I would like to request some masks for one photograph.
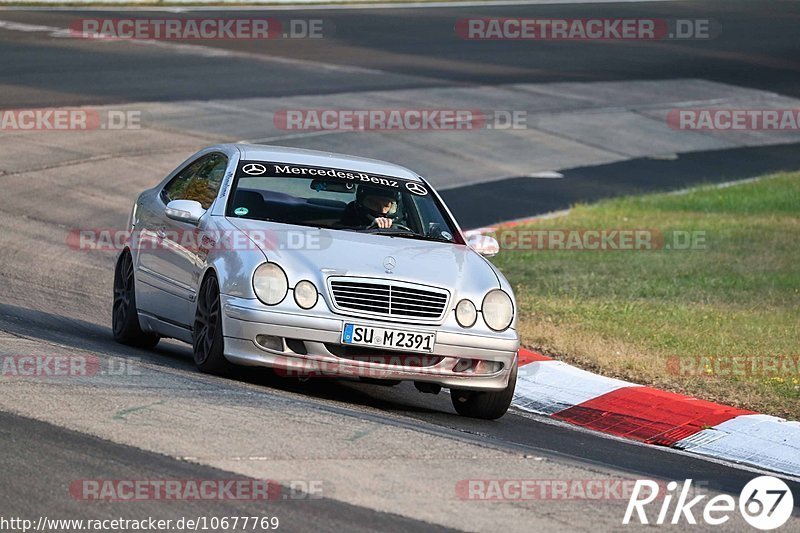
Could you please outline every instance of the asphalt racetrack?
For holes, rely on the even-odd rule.
[[[420,394],[408,383],[395,387],[336,380],[285,381],[264,370],[245,369],[228,380],[196,372],[189,346],[165,340],[152,352],[124,347],[112,341],[110,322],[114,253],[74,249],[66,237],[75,228],[121,228],[137,193],[155,183],[198,148],[220,142],[247,140],[338,151],[390,160],[421,171],[440,189],[465,228],[562,209],[577,201],[750,177],[766,172],[800,168],[797,133],[752,132],[738,137],[677,131],[663,125],[663,114],[688,101],[710,106],[733,102],[752,108],[774,103],[797,108],[800,95],[800,3],[726,0],[697,3],[677,2],[275,11],[270,17],[324,20],[331,33],[326,39],[136,43],[71,38],[63,32],[79,17],[221,17],[217,11],[142,11],[0,10],[0,109],[86,106],[139,113],[142,127],[134,131],[0,131],[0,350],[3,355],[83,355],[97,359],[104,372],[88,378],[48,379],[0,378],[0,487],[2,516],[63,518],[277,516],[286,530],[416,531],[441,529],[530,531],[539,528],[591,531],[620,529],[627,499],[470,501],[457,489],[467,480],[510,479],[693,479],[707,491],[737,494],[755,474],[745,469],[591,433],[513,410],[497,422],[485,422],[457,417],[446,394]],[[289,132],[276,127],[271,113],[286,108],[447,106],[448,99],[485,110],[526,109],[529,123],[525,131],[454,134],[394,132]],[[631,42],[470,42],[453,35],[458,18],[481,17],[645,17],[714,19],[723,32],[711,40]],[[272,479],[283,489],[270,501],[89,501],[69,489],[81,480],[212,479]],[[236,17],[262,16],[265,12],[241,10]],[[537,172],[554,171],[562,177],[539,179]],[[732,530],[745,526],[739,516],[726,525]],[[800,483],[788,480],[796,496]]]

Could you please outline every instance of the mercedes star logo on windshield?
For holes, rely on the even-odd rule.
[[[414,194],[419,195],[427,195],[428,193],[427,189],[419,183],[413,182],[407,182],[405,185],[408,190]]]
[[[250,175],[260,175],[266,173],[266,167],[263,165],[255,163],[251,163],[243,166],[242,171]]]

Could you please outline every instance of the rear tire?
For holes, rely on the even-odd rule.
[[[140,326],[135,296],[135,281],[132,257],[129,251],[125,251],[120,257],[115,268],[114,283],[114,295],[112,313],[112,330],[114,339],[121,344],[148,349],[156,346],[160,339],[158,335],[143,331]]]
[[[219,375],[223,375],[229,372],[234,366],[224,357],[224,340],[222,326],[219,285],[216,277],[212,272],[204,281],[198,294],[196,312],[192,335],[193,339],[193,351],[194,361],[197,367],[201,372]]]
[[[517,377],[517,363],[515,358],[508,385],[505,389],[497,391],[474,391],[455,389],[450,390],[451,400],[455,409],[459,415],[474,418],[492,420],[502,417],[507,411],[513,398]]]

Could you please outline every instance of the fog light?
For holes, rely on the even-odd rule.
[[[476,359],[459,359],[453,369],[454,372],[482,375],[486,375],[493,374],[499,371],[503,368],[503,364],[500,362]]]
[[[493,374],[499,371],[502,367],[502,363],[494,361],[479,360],[474,368],[474,373],[484,375]]]
[[[459,359],[453,369],[454,372],[471,372],[474,366],[477,361],[472,359]]]
[[[280,337],[265,335],[256,335],[256,343],[261,347],[265,349],[277,351],[284,351],[283,343],[283,339]]]

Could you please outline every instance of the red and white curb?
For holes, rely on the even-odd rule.
[[[800,423],[685,396],[594,374],[524,349],[519,350],[520,365],[513,405],[522,410],[544,415],[589,429],[649,444],[665,446],[719,459],[753,466],[800,477]]]

